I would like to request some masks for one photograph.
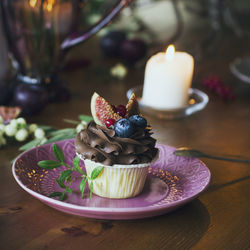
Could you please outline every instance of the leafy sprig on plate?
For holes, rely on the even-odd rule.
[[[67,193],[72,194],[71,184],[72,184],[74,180],[73,175],[72,177],[73,172],[77,172],[81,174],[82,179],[80,183],[80,188],[81,196],[83,199],[84,191],[86,186],[87,180],[89,181],[90,197],[91,198],[92,198],[93,188],[93,180],[94,180],[99,176],[103,169],[103,167],[101,166],[94,168],[89,177],[85,172],[84,172],[80,166],[80,159],[77,155],[73,160],[73,166],[68,165],[65,160],[65,157],[63,152],[57,144],[53,144],[52,147],[53,153],[55,157],[58,160],[45,160],[37,162],[39,167],[49,170],[57,168],[61,166],[65,166],[67,168],[66,170],[62,170],[58,179],[56,179],[57,184],[65,191],[61,192],[54,192],[49,195],[49,197],[59,197],[60,201],[65,200],[66,196],[67,198]]]

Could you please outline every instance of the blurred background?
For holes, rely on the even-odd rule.
[[[133,1],[113,19],[108,21],[109,25],[101,30],[89,39],[88,29],[92,26],[96,26],[114,4],[114,1],[97,0],[85,1],[28,0],[24,1],[2,1],[1,8],[0,47],[0,104],[5,105],[16,105],[21,106],[26,114],[35,114],[39,112],[50,102],[66,102],[78,94],[74,89],[74,79],[82,79],[82,84],[93,82],[96,86],[90,85],[89,88],[95,89],[99,83],[107,84],[116,82],[125,89],[129,89],[131,83],[143,84],[145,64],[150,57],[157,52],[166,50],[167,46],[172,43],[176,46],[176,50],[185,51],[194,56],[195,62],[195,69],[193,86],[210,91],[216,81],[223,82],[229,89],[218,95],[223,99],[234,99],[235,93],[245,96],[249,96],[249,87],[250,64],[249,55],[250,7],[247,0],[198,0],[192,1],[178,0],[141,0]],[[82,41],[70,42],[80,34]],[[78,43],[77,47],[69,49]],[[26,108],[32,105],[33,109]],[[230,92],[227,97],[225,92]]]

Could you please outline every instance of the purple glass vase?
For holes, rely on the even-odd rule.
[[[121,0],[117,1],[109,0],[43,0],[2,0],[0,3],[2,20],[10,51],[18,63],[18,73],[16,79],[19,83],[35,85],[39,84],[45,86],[56,84],[56,86],[61,84],[58,76],[58,72],[62,66],[64,57],[67,51],[76,45],[85,41],[94,34],[111,21],[131,0]],[[92,25],[88,25],[87,21],[87,17],[96,12],[100,17],[98,21]]]

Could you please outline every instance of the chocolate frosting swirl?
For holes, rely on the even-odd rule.
[[[87,124],[87,128],[78,133],[75,139],[75,144],[76,152],[82,155],[83,158],[98,162],[111,166],[115,164],[127,164],[125,165],[134,164],[147,163],[152,161],[152,159],[157,155],[158,150],[155,146],[156,140],[150,136],[153,134],[147,129],[137,129],[135,133],[129,138],[122,138],[115,135],[114,129],[106,128],[105,126],[101,126],[97,125],[93,120]]]

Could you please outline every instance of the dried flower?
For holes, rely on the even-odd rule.
[[[127,72],[127,69],[123,64],[119,63],[117,64],[113,67],[112,67],[110,71],[112,76],[116,77],[120,79],[122,79],[126,76]]]

